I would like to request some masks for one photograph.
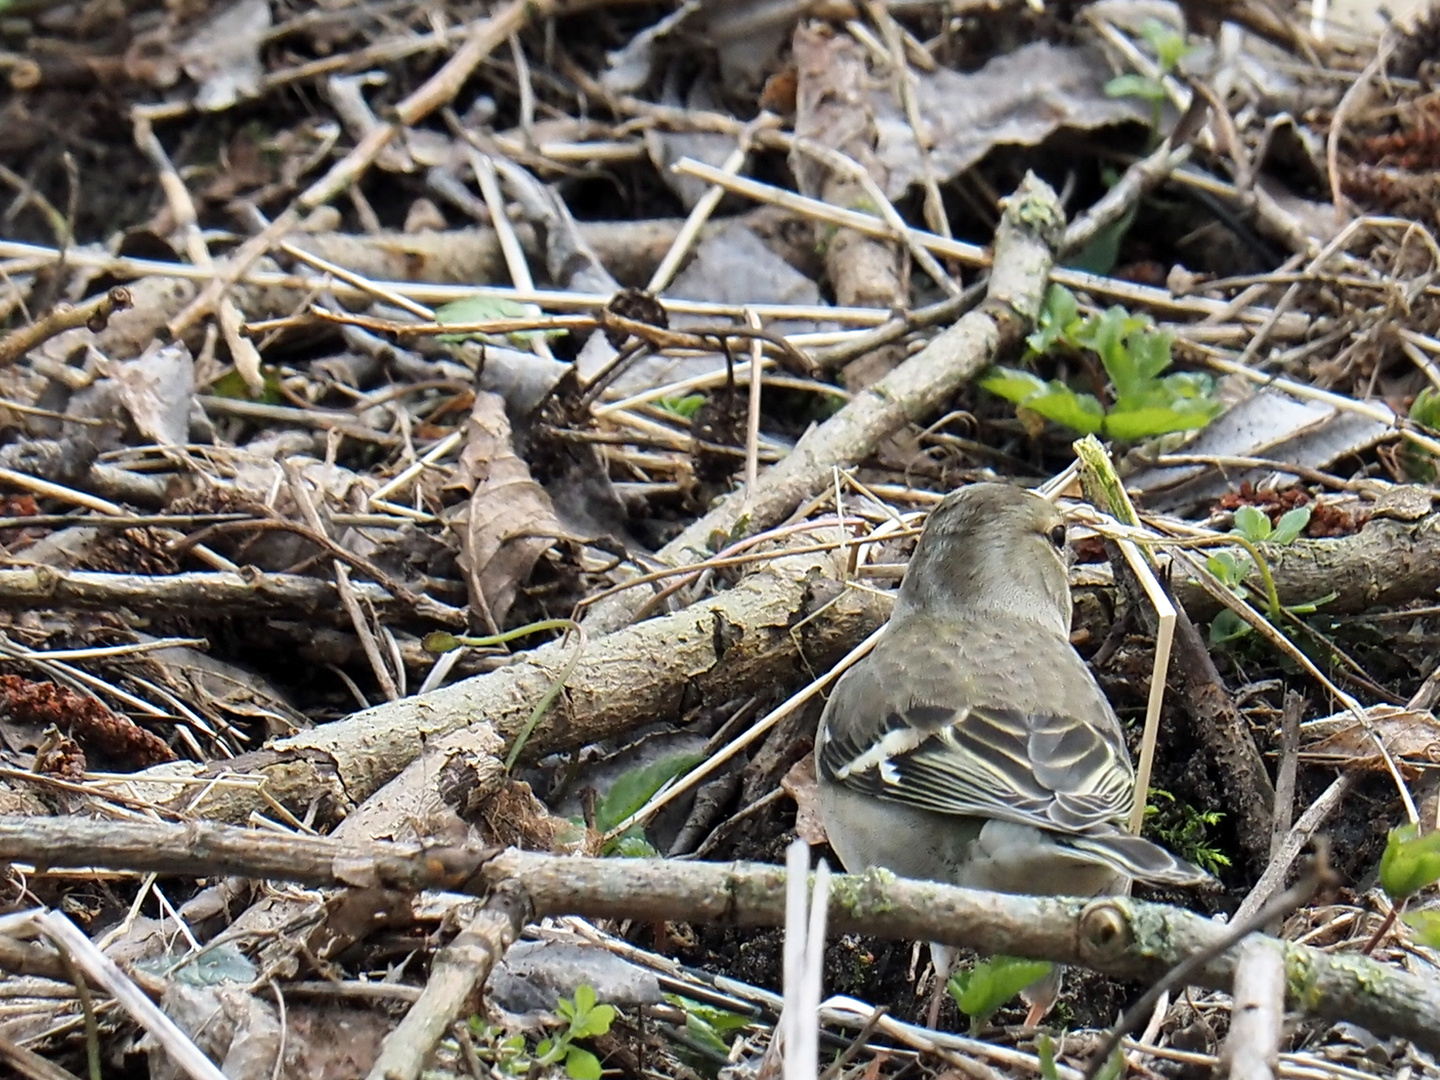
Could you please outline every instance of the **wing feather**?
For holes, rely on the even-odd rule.
[[[1000,819],[1057,831],[1098,837],[1112,833],[1130,815],[1134,777],[1118,721],[1081,660],[1065,642],[1062,651],[1048,650],[1044,673],[1016,667],[1015,658],[986,645],[1002,635],[972,633],[959,643],[955,635],[969,629],[910,619],[904,628],[881,639],[874,653],[839,681],[828,703],[818,761],[824,775],[859,791],[933,812]],[[1068,707],[1038,711],[1018,707],[1023,700],[1059,702]],[[1050,692],[1037,694],[1031,684],[1039,676],[1049,680]],[[964,647],[967,654],[963,669],[955,664],[953,650]]]

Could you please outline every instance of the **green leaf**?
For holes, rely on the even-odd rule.
[[[982,1021],[1028,986],[1049,974],[1053,967],[1049,962],[997,956],[976,964],[971,970],[953,977],[947,987],[960,1010],[977,1022]]]
[[[573,1001],[576,1013],[582,1015],[589,1012],[596,1004],[596,993],[593,987],[586,983],[582,983],[576,987]]]
[[[700,1017],[718,1031],[728,1033],[745,1028],[755,1022],[753,1017],[698,1002],[680,995],[667,993],[663,996],[667,1002],[682,1009],[686,1014]]]
[[[565,1069],[567,1076],[574,1080],[600,1080],[603,1071],[598,1057],[589,1051],[579,1047],[570,1046],[567,1051],[565,1059]]]
[[[1132,226],[1138,212],[1138,203],[1117,220],[1099,230],[1079,252],[1064,261],[1067,267],[1104,276],[1109,276],[1118,261],[1121,244]],[[1026,343],[1034,341],[1033,333]]]
[[[1440,909],[1431,908],[1409,913],[1403,916],[1403,921],[1414,931],[1417,942],[1425,947],[1440,948]]]
[[[1104,91],[1107,97],[1116,98],[1130,96],[1139,98],[1151,103],[1160,103],[1165,101],[1167,97],[1164,86],[1159,80],[1132,73],[1128,73],[1114,77],[1105,84]]]
[[[1106,420],[1103,407],[1093,395],[1077,393],[1058,381],[1051,381],[1043,392],[1032,396],[1020,403],[1021,407],[1031,410],[1043,417],[1068,427],[1082,434],[1093,434],[1102,430]]]
[[[207,391],[212,396],[241,401],[253,401],[269,405],[285,404],[286,399],[281,386],[278,369],[272,365],[261,365],[262,389],[258,395],[252,395],[249,386],[239,371],[233,369],[211,383]]]
[[[483,295],[471,295],[443,305],[435,310],[435,322],[440,325],[465,325],[491,320],[523,318],[533,313],[526,305],[510,299]],[[566,335],[566,330],[545,330],[535,329],[496,335],[466,333],[438,335],[437,340],[444,342],[462,342],[476,338],[498,340],[501,336],[513,343],[523,343],[538,337],[558,337]]]
[[[1440,880],[1440,832],[1432,832],[1422,837],[1418,836],[1418,826],[1407,824],[1390,831],[1385,851],[1382,856],[1379,874],[1381,885],[1393,900],[1401,900]]]
[[[1253,506],[1245,505],[1238,508],[1234,513],[1234,531],[1253,543],[1265,542],[1273,531],[1270,519],[1264,512]]]
[[[1060,1080],[1056,1063],[1055,1045],[1053,1040],[1048,1033],[1043,1032],[1037,1037],[1036,1046],[1041,1080]]]
[[[1123,399],[1140,392],[1141,384],[1138,368],[1127,348],[1125,340],[1131,331],[1129,314],[1120,306],[1114,305],[1098,315],[1086,320],[1076,330],[1073,336],[1078,343],[1096,352],[1115,387],[1117,399]]]
[[[1222,407],[1219,403],[1178,401],[1171,404],[1128,408],[1118,406],[1105,416],[1104,429],[1106,434],[1120,440],[1133,441],[1174,432],[1193,430],[1206,426]]]
[[[1016,404],[1023,403],[1028,397],[1046,392],[1047,386],[1042,379],[1028,371],[1000,366],[993,366],[979,379],[979,385],[988,391]]]
[[[1100,431],[1104,422],[1103,408],[1092,395],[1077,393],[1057,380],[1046,383],[1030,372],[1012,368],[992,367],[980,381],[982,387],[1045,418],[1067,426],[1083,434],[1090,434]]]
[[[1229,551],[1218,551],[1207,558],[1207,568],[1231,590],[1244,594],[1243,584],[1253,566],[1247,556]]]
[[[1242,637],[1252,632],[1252,628],[1234,612],[1227,608],[1219,612],[1211,623],[1209,634],[1210,644],[1222,644]]]
[[[601,832],[607,832],[641,808],[662,785],[674,777],[692,768],[702,760],[702,754],[686,753],[666,758],[628,771],[620,776],[596,806],[596,828]]]
[[[1070,328],[1079,318],[1078,302],[1073,292],[1063,286],[1052,283],[1048,289],[1037,320],[1036,328],[1027,339],[1027,344],[1032,351],[1038,354],[1045,354],[1058,342],[1065,338]]]
[[[686,1018],[686,1032],[693,1040],[723,1056],[729,1054],[730,1046],[725,1036],[748,1026],[753,1022],[752,1018],[703,1004],[679,995],[667,993],[664,997],[666,1001],[684,1011]]]
[[[528,313],[525,305],[511,299],[478,294],[459,299],[443,305],[435,310],[436,322],[442,325],[465,324],[497,319],[522,318]]]
[[[618,837],[606,847],[602,854],[607,857],[632,858],[653,858],[660,857],[659,850],[641,835],[639,826]]]
[[[1161,70],[1167,73],[1173,72],[1181,59],[1193,50],[1182,33],[1178,32],[1171,26],[1158,19],[1147,19],[1142,29],[1142,36],[1150,43],[1156,54],[1157,64]]]
[[[616,1009],[611,1005],[602,1003],[594,1006],[585,1017],[583,1027],[574,1031],[573,1038],[587,1038],[599,1036],[608,1033],[617,1015]]]
[[[1409,419],[1429,429],[1433,432],[1440,433],[1440,394],[1433,386],[1426,386],[1417,395],[1409,411]]]
[[[1170,365],[1172,340],[1167,333],[1146,329],[1130,335],[1127,340],[1128,349],[1135,361],[1137,369],[1141,378],[1147,380],[1157,379],[1164,370]]]
[[[679,397],[658,399],[655,403],[660,409],[685,419],[690,419],[702,408],[706,401],[706,395],[695,393]]]
[[[1311,517],[1311,509],[1307,506],[1300,506],[1292,509],[1283,514],[1275,526],[1269,537],[1270,542],[1283,545],[1291,543],[1304,531]]]

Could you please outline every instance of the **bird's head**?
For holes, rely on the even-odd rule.
[[[976,483],[951,493],[932,511],[904,577],[897,602],[897,613],[903,608],[937,614],[986,611],[1021,616],[1049,625],[1068,636],[1071,614],[1065,522],[1057,508],[1043,498],[1016,487],[994,483]]]

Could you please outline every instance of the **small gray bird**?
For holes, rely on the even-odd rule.
[[[1054,505],[1031,493],[1001,484],[978,483],[950,494],[931,513],[903,579],[889,624],[870,654],[839,678],[820,720],[815,751],[821,811],[831,845],[849,872],[880,866],[902,876],[1015,894],[1084,896],[1123,893],[1132,879],[1164,885],[1195,885],[1211,880],[1208,874],[1125,830],[1135,795],[1135,778],[1119,720],[1069,638],[1072,604],[1068,583],[1065,523]],[[1048,1012],[1059,992],[1059,967],[1026,991],[1031,1027]],[[955,950],[932,943],[938,985],[929,1016],[933,1028]]]

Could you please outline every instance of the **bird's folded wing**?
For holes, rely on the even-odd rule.
[[[1123,745],[1118,745],[1108,730],[1059,713],[1029,713],[975,703],[957,706],[929,703],[895,693],[895,683],[843,679],[826,709],[826,731],[818,762],[825,777],[861,792],[934,812],[995,818],[1069,833],[1107,835],[1129,815],[1135,778]]]

